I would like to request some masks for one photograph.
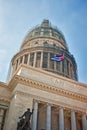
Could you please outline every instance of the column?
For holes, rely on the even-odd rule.
[[[34,101],[34,109],[32,122],[32,130],[36,130],[37,128],[37,119],[38,107],[38,101]]]
[[[40,68],[42,68],[43,58],[43,52],[41,52],[41,59],[40,64]]]
[[[29,65],[30,58],[30,54],[28,54],[28,58],[27,65]]]
[[[49,104],[47,104],[46,115],[46,130],[51,130],[51,105]]]
[[[59,130],[64,130],[64,113],[63,108],[59,108]]]
[[[36,57],[37,53],[35,51],[34,56],[34,60],[33,67],[35,67],[36,61]]]
[[[87,130],[87,122],[86,117],[86,113],[82,113],[82,124],[83,130]]]
[[[71,112],[71,130],[76,130],[76,122],[75,111],[73,109]]]

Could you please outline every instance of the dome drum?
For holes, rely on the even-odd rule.
[[[21,51],[21,52],[14,56],[13,60],[12,58],[12,63],[14,64],[15,68],[13,70],[15,71],[21,63],[22,64],[26,64],[28,66],[30,65],[31,66],[42,69],[46,71],[47,71],[57,74],[62,75],[62,76],[77,80],[77,75],[75,73],[77,69],[76,62],[75,64],[74,57],[68,52],[67,54],[67,51],[61,48],[55,46],[53,47],[41,46],[37,46],[37,47],[26,49]],[[56,54],[64,54],[64,61],[58,62],[51,61],[50,58],[52,56]]]

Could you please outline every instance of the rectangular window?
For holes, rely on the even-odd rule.
[[[67,61],[68,60],[64,59],[64,74],[67,75]]]
[[[23,57],[21,55],[20,60],[20,65],[22,62]]]
[[[1,108],[0,109],[0,130],[3,130],[5,120],[6,110]]]
[[[24,60],[24,64],[27,64],[28,58],[28,54],[26,54]]]
[[[34,53],[31,53],[30,56],[30,60],[29,65],[33,66],[34,57]]]
[[[36,58],[36,67],[40,68],[38,67],[40,67],[41,56],[41,52],[38,52]]]
[[[60,71],[60,62],[56,62],[56,70],[59,71]]]
[[[18,66],[18,59],[16,62],[16,70]]]
[[[48,54],[49,53],[45,52],[43,54],[43,61],[42,68],[47,68],[48,60]]]
[[[53,71],[54,67],[54,63],[55,61],[50,60],[50,70],[51,68]],[[53,53],[50,53],[50,58],[51,60],[51,56],[52,57],[55,55]]]

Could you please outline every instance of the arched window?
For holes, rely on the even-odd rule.
[[[49,45],[47,41],[46,41],[42,44],[46,47],[50,46]]]
[[[39,42],[35,42],[35,45],[39,44],[37,43]]]

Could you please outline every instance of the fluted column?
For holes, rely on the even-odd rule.
[[[40,68],[42,68],[43,58],[43,52],[41,52],[41,57],[40,64]]]
[[[82,124],[83,130],[87,130],[87,122],[86,117],[86,113],[82,113]]]
[[[64,113],[63,108],[59,108],[59,130],[64,130]]]
[[[71,112],[71,130],[76,130],[76,122],[75,111],[73,109]]]
[[[36,61],[37,52],[35,52],[34,55],[34,60],[33,67],[35,67]]]
[[[32,126],[32,130],[36,130],[37,128],[37,120],[38,108],[38,101],[34,101],[34,110],[33,115]]]
[[[51,105],[49,104],[47,104],[46,117],[46,130],[51,130]]]

